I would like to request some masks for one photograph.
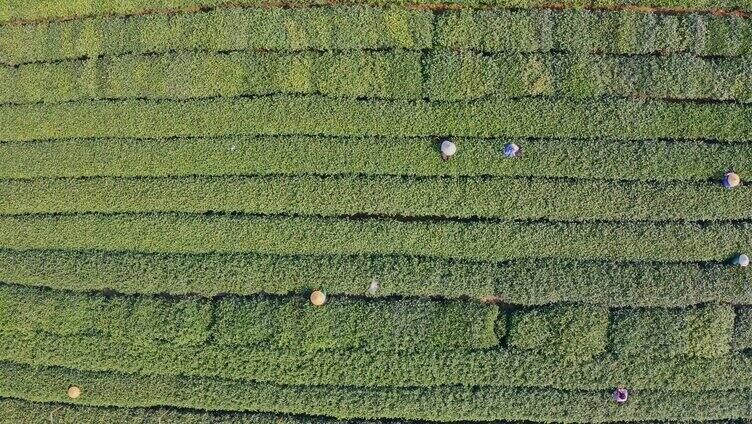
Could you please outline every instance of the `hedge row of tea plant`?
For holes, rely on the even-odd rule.
[[[498,312],[497,306],[461,301],[435,302],[423,299],[412,299],[389,301],[362,301],[333,298],[325,308],[312,307],[304,296],[286,299],[248,298],[228,298],[211,302],[195,299],[140,296],[130,297],[58,292],[0,284],[0,323],[3,329],[25,332],[40,331],[64,335],[75,334],[104,334],[144,343],[141,339],[167,340],[179,344],[199,344],[211,339],[223,345],[263,345],[289,349],[315,350],[320,349],[342,349],[363,347],[388,350],[486,348],[499,344],[494,327]]]
[[[0,103],[54,103],[92,99],[181,99],[262,95],[278,93],[320,94],[337,97],[460,101],[492,96],[499,97],[544,96],[585,98],[606,96],[749,102],[752,98],[752,83],[745,76],[752,72],[751,60],[726,58],[712,60],[686,55],[664,57],[650,56],[627,56],[623,57],[551,54],[510,54],[491,56],[473,53],[421,53],[412,51],[356,51],[352,52],[308,52],[288,54],[268,52],[196,53],[190,52],[159,55],[131,55],[49,63],[35,63],[21,66],[0,68]]]
[[[78,19],[85,17],[108,15],[134,15],[157,12],[168,13],[227,7],[240,7],[281,6],[258,0],[241,0],[231,3],[221,0],[132,0],[126,3],[100,2],[93,0],[81,0],[74,2],[26,2],[22,0],[10,0],[0,7],[0,21],[10,21],[15,22]],[[652,8],[668,8],[680,12],[691,12],[697,10],[707,13],[711,9],[750,11],[752,7],[748,0],[567,0],[556,5],[554,9],[567,8],[612,8],[617,9],[624,6],[640,6],[648,11]],[[430,0],[368,0],[357,4],[364,4],[380,6],[394,6],[419,5],[426,9],[483,8],[549,8],[552,4],[544,0],[453,0],[443,3]],[[297,7],[331,5],[323,0],[293,0],[287,4]]]
[[[152,140],[118,139],[79,139],[44,142],[0,142],[0,179],[27,179],[43,177],[70,177],[121,176],[126,177],[216,175],[296,175],[301,174],[334,175],[342,174],[428,176],[479,176],[540,177],[658,181],[690,180],[720,182],[725,171],[733,169],[744,178],[752,174],[752,149],[741,143],[729,144],[694,142],[649,141],[628,143],[615,140],[531,139],[480,139],[454,138],[459,153],[449,162],[440,161],[437,140],[429,137],[412,138],[400,137],[345,137],[341,138],[306,136],[232,137],[222,138],[176,138]],[[503,157],[504,145],[514,142],[523,148],[523,157],[515,161]]]
[[[331,6],[324,8],[220,9],[199,13],[151,14],[124,19],[102,18],[66,21],[39,25],[0,26],[0,62],[12,64],[138,53],[158,53],[188,51],[272,50],[276,51],[394,49],[424,50],[429,49],[473,50],[493,53],[506,52],[545,52],[556,51],[617,54],[689,53],[702,56],[740,56],[752,53],[752,26],[747,18],[706,14],[653,14],[630,11],[541,10],[445,11],[435,16],[430,11],[399,8],[373,8],[357,6]]]
[[[224,98],[183,101],[130,100],[75,102],[49,105],[43,104],[0,106],[0,139],[7,141],[26,141],[77,138],[125,137],[148,138],[191,136],[278,135],[373,136],[430,136],[600,138],[630,140],[670,139],[744,142],[752,138],[752,106],[724,103],[669,103],[657,100],[651,101],[620,99],[576,99],[537,97],[517,99],[494,99],[456,103],[414,101],[341,99],[315,95],[275,95],[256,98]]]
[[[30,249],[57,249],[127,251],[162,253],[260,253],[295,255],[335,254],[400,254],[450,259],[504,261],[518,259],[545,258],[597,260],[675,262],[723,261],[740,252],[752,250],[752,234],[747,222],[692,223],[604,222],[578,223],[538,221],[474,221],[464,222],[440,220],[416,221],[401,221],[386,219],[348,219],[220,214],[96,214],[17,216],[0,216],[0,247],[19,250]]]
[[[66,393],[72,383],[82,388],[82,396],[74,402],[82,405],[101,406],[140,407],[152,405],[198,408],[209,411],[246,411],[322,415],[345,419],[356,418],[389,418],[454,421],[463,420],[526,420],[568,422],[591,421],[673,420],[750,418],[749,389],[700,392],[692,396],[692,402],[686,402],[686,392],[662,390],[642,390],[632,395],[627,405],[618,405],[612,400],[612,390],[583,391],[569,391],[545,389],[452,386],[435,388],[389,388],[369,389],[346,387],[309,386],[305,387],[241,382],[219,379],[188,377],[149,376],[134,374],[84,372],[55,367],[32,367],[2,362],[0,366],[0,396],[20,398],[33,401],[71,403]]]
[[[421,55],[416,52],[334,52],[288,54],[235,52],[226,54],[206,53],[183,53],[162,55],[130,56],[24,65],[17,68],[0,68],[0,103],[62,102],[91,99],[149,98],[154,99],[183,99],[228,96],[266,95],[276,93],[320,93],[325,95],[351,97],[418,99],[422,97]]]
[[[219,422],[224,422],[242,424],[377,424],[373,421],[351,420],[343,421],[319,417],[250,413],[203,412],[199,411],[174,408],[155,407],[147,408],[130,408],[96,407],[54,403],[46,403],[32,402],[9,398],[0,400],[0,415],[4,423],[10,424],[21,423],[36,423],[49,422],[51,416],[54,423],[63,424],[79,424],[86,421],[106,423],[147,423],[160,422],[166,424],[215,424]],[[396,424],[394,422],[380,421],[378,424]]]
[[[5,329],[25,332],[40,331],[63,335],[74,334],[105,334],[130,339],[148,338],[162,340],[169,340],[177,344],[200,344],[208,338],[213,317],[212,305],[197,299],[176,298],[172,299],[163,299],[156,297],[136,296],[132,297],[92,295],[25,288],[9,285],[0,285],[0,324]]]
[[[645,357],[658,356],[693,356],[707,358],[720,358],[730,352],[735,315],[733,308],[727,305],[710,305],[701,307],[678,309],[652,309],[624,310],[615,316],[609,334],[611,347],[617,354],[626,356],[640,355]],[[741,337],[735,337],[739,342]]]
[[[79,213],[93,212],[108,213],[171,212],[205,213],[210,212],[239,212],[251,214],[279,214],[329,216],[352,216],[360,214],[421,217],[488,218],[528,220],[582,221],[589,220],[612,221],[726,221],[752,218],[752,190],[745,187],[730,191],[717,182],[687,183],[645,183],[609,181],[479,177],[465,178],[412,178],[396,176],[363,177],[359,176],[271,176],[263,177],[102,178],[0,180],[0,214]]]
[[[403,256],[357,255],[352,256],[315,254],[289,256],[248,253],[154,254],[131,252],[52,250],[15,250],[1,249],[0,254],[0,280],[25,285],[73,291],[113,291],[132,294],[152,294],[167,293],[175,295],[198,294],[209,297],[224,293],[251,295],[260,293],[299,294],[322,288],[332,295],[364,295],[374,280],[380,285],[373,297],[403,296],[416,297],[474,298],[495,297],[505,302],[518,305],[537,305],[560,302],[569,302],[618,307],[681,307],[709,302],[719,302],[752,305],[752,291],[745,270],[729,266],[729,262],[709,263],[597,262],[554,259],[529,260],[495,263]]]
[[[632,357],[601,355],[591,359],[559,355],[555,352],[539,353],[517,349],[456,350],[378,351],[363,349],[306,351],[302,350],[278,350],[264,347],[236,346],[232,347],[213,343],[197,346],[162,342],[145,339],[136,345],[127,339],[90,335],[59,336],[47,333],[20,333],[5,331],[0,334],[0,360],[39,366],[58,366],[87,371],[137,373],[156,376],[188,376],[300,386],[359,387],[365,388],[454,387],[475,387],[554,388],[562,390],[606,390],[625,385],[633,391],[660,389],[680,391],[690,396],[709,390],[747,389],[752,387],[752,358],[744,354],[734,354],[719,358],[676,357],[672,358]]]
[[[565,361],[574,360],[587,360],[606,351],[607,334],[609,323],[609,311],[605,308],[598,308],[591,305],[574,306],[570,305],[556,305],[551,307],[516,311],[511,314],[508,338],[507,344],[513,349],[517,349],[537,352],[560,358]]]

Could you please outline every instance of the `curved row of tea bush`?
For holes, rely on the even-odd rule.
[[[491,297],[516,305],[537,305],[560,302],[572,302],[617,307],[680,307],[709,302],[719,302],[752,305],[752,289],[747,272],[727,263],[673,263],[585,262],[561,260],[520,260],[503,263],[455,261],[421,257],[360,255],[353,256],[323,255],[284,256],[247,253],[153,254],[130,252],[35,250],[21,251],[2,249],[0,253],[0,281],[72,291],[95,291],[110,290],[132,294],[143,293],[150,294],[169,293],[175,295],[198,294],[209,297],[224,293],[251,295],[262,293],[288,294],[303,293],[322,288],[332,295],[364,295],[374,279],[380,285],[374,296],[418,296],[456,298],[468,296],[476,298]]]
[[[191,51],[273,50],[278,51],[390,49],[424,50],[429,49],[471,50],[496,53],[505,52],[571,52],[617,54],[656,54],[689,53],[702,56],[740,56],[752,53],[752,25],[748,19],[700,14],[655,14],[626,11],[546,10],[446,11],[435,16],[426,10],[348,6],[332,6],[324,8],[306,8],[222,9],[198,13],[154,14],[123,19],[103,18],[67,21],[40,25],[0,26],[0,62],[12,64],[115,55]]]
[[[126,19],[100,18],[35,25],[0,26],[0,62],[11,64],[139,53],[159,53],[197,50],[214,51],[263,50],[296,51],[307,50],[351,50],[396,48],[420,50],[432,47],[433,13],[426,11],[409,10],[402,8],[382,8],[333,6],[324,8],[274,8],[220,9],[210,12],[144,15]]]
[[[620,10],[611,11],[564,10],[474,11],[445,12],[437,15],[435,20],[433,46],[495,53],[509,51],[535,52],[542,51],[562,51],[602,54],[664,54],[689,53],[701,56],[736,56],[749,54],[752,40],[752,21],[741,17],[690,13],[645,13],[641,11]]]
[[[500,314],[496,306],[470,301],[431,301],[423,299],[388,300],[353,300],[334,297],[323,308],[312,307],[304,296],[285,298],[251,298],[223,297],[213,301],[181,298],[162,299],[149,296],[105,296],[85,293],[61,292],[3,284],[0,288],[0,322],[7,331],[33,332],[40,331],[62,335],[102,334],[118,338],[165,340],[177,344],[200,344],[210,340],[221,345],[244,345],[296,350],[368,348],[373,350],[468,349],[494,348],[507,330],[505,311]],[[735,317],[733,307],[719,305],[673,310],[656,308],[615,310],[611,329],[609,309],[591,305],[558,304],[550,306],[511,311],[507,345],[515,350],[538,352],[568,360],[587,360],[608,350],[627,357],[679,356],[718,357],[729,353]],[[744,335],[737,332],[734,345],[744,343]],[[742,313],[738,325],[746,318]]]
[[[166,424],[215,424],[219,422],[242,424],[395,424],[412,422],[399,420],[389,421],[338,420],[327,418],[299,415],[283,415],[256,413],[210,412],[171,408],[158,407],[142,408],[98,407],[67,404],[33,402],[8,398],[0,398],[0,415],[10,424],[22,422],[42,422],[52,416],[54,423],[65,424],[77,424],[87,420],[98,422],[117,422],[150,423],[156,421]],[[743,419],[733,421],[712,421],[708,424],[748,424]]]
[[[752,139],[752,106],[721,103],[674,103],[620,99],[572,99],[537,97],[518,99],[497,99],[456,103],[388,100],[376,101],[334,98],[314,95],[276,95],[267,97],[231,99],[224,98],[181,101],[130,100],[75,102],[49,105],[39,104],[0,107],[0,141],[26,141],[77,138],[121,137],[148,138],[191,136],[284,135],[306,134],[332,136],[428,136],[593,138],[620,139],[625,141],[658,139],[709,140],[743,142]]]
[[[741,252],[752,250],[752,234],[749,222],[696,223],[600,222],[584,223],[503,221],[493,222],[463,222],[447,221],[407,222],[377,219],[341,219],[275,216],[168,214],[83,214],[79,215],[27,216],[0,216],[0,247],[19,250],[32,249],[57,249],[127,251],[162,253],[263,253],[297,255],[358,254],[399,254],[452,259],[501,261],[532,258],[555,258],[562,259],[673,262],[724,261]]]
[[[642,390],[631,395],[627,405],[618,405],[613,401],[612,390],[579,391],[485,387],[395,388],[366,389],[318,386],[287,386],[190,377],[145,376],[134,374],[83,372],[55,367],[32,367],[3,362],[0,366],[0,396],[36,401],[70,403],[66,393],[72,383],[82,388],[82,396],[74,402],[79,405],[134,407],[157,405],[196,408],[212,411],[249,411],[322,415],[340,418],[390,418],[451,421],[464,420],[519,420],[572,422],[589,421],[676,420],[700,420],[752,418],[749,402],[750,390],[705,391],[692,395],[692,402],[687,402],[687,393],[663,390]]]
[[[88,371],[140,373],[146,375],[184,376],[223,378],[237,381],[314,386],[345,387],[478,387],[555,388],[563,390],[606,390],[621,386],[636,390],[666,389],[694,393],[710,390],[748,389],[752,387],[752,358],[742,353],[716,358],[678,357],[672,358],[598,356],[592,359],[512,349],[415,351],[329,350],[312,351],[296,350],[277,350],[261,347],[219,345],[214,343],[196,346],[167,343],[145,339],[136,344],[122,338],[88,335],[58,336],[47,333],[18,333],[6,331],[0,333],[0,359],[37,366],[59,366]]]
[[[477,302],[445,301],[439,302],[422,299],[370,301],[333,298],[325,307],[317,308],[310,305],[304,296],[286,299],[248,298],[224,298],[213,302],[197,299],[175,298],[165,299],[148,296],[127,297],[50,291],[16,286],[0,285],[0,323],[3,329],[25,332],[42,331],[63,335],[74,334],[104,334],[144,343],[142,339],[167,340],[179,344],[200,344],[212,339],[223,345],[256,345],[303,350],[359,348],[392,350],[488,348],[499,344],[494,328],[498,312],[498,307]]]
[[[752,82],[746,77],[752,70],[750,60],[725,58],[711,60],[685,55],[664,57],[652,56],[628,56],[622,57],[552,54],[511,54],[491,56],[472,53],[423,53],[408,51],[357,51],[353,52],[308,52],[288,54],[268,52],[194,53],[170,53],[163,55],[132,55],[50,63],[37,63],[14,67],[0,67],[0,103],[54,103],[92,99],[181,99],[262,95],[278,93],[322,94],[335,97],[401,99],[429,99],[447,101],[471,100],[488,96],[501,97],[544,96],[585,98],[602,96],[734,101],[745,102],[752,101]]]
[[[64,20],[103,15],[136,15],[156,12],[171,13],[211,8],[236,7],[255,7],[270,5],[262,0],[240,0],[230,4],[223,0],[132,0],[126,3],[99,2],[95,0],[80,0],[72,3],[58,2],[26,2],[22,0],[9,0],[0,7],[0,22]],[[670,8],[675,12],[687,13],[697,10],[707,13],[716,11],[706,9],[718,9],[729,12],[737,10],[751,11],[752,7],[748,0],[566,0],[557,4],[555,8],[620,8],[626,6],[640,6],[644,8]],[[487,7],[504,8],[547,8],[553,5],[545,0],[452,0],[442,3],[431,0],[367,0],[356,4],[364,4],[380,6],[393,6],[420,5],[427,9],[435,8],[442,9]],[[322,0],[293,0],[288,3],[296,7],[329,5],[332,3]]]
[[[229,96],[263,95],[277,93],[319,93],[333,96],[378,98],[421,99],[423,87],[420,52],[404,52],[358,51],[343,53],[335,52],[284,54],[265,52],[201,53],[172,53],[164,55],[128,56],[25,65],[16,68],[0,67],[0,103],[27,103],[44,102],[53,103],[91,99],[145,98],[154,99],[184,99]]]
[[[42,142],[0,142],[0,179],[27,179],[44,177],[143,176],[244,175],[345,174],[427,176],[479,176],[548,177],[660,181],[688,180],[692,181],[721,180],[725,171],[734,170],[744,179],[752,174],[752,150],[743,144],[649,141],[628,143],[610,140],[534,139],[478,139],[454,138],[459,153],[449,162],[440,161],[437,140],[431,137],[405,138],[287,136],[263,137],[189,138],[144,140],[126,139],[79,139]],[[514,142],[523,149],[523,158],[512,160],[503,157],[504,145]]]
[[[729,191],[718,182],[688,183],[658,183],[576,180],[539,180],[523,178],[411,178],[396,176],[289,176],[261,177],[106,178],[68,179],[0,180],[0,214],[79,213],[92,212],[111,213],[166,212],[206,213],[211,212],[239,212],[253,214],[282,214],[328,216],[351,216],[361,214],[419,217],[423,216],[469,218],[476,217],[527,220],[582,221],[589,220],[612,221],[726,221],[752,218],[752,190],[744,187]]]
[[[430,99],[446,101],[471,100],[487,96],[502,97],[543,96],[586,98],[604,96],[704,100],[728,100],[746,102],[752,101],[752,81],[746,77],[752,70],[752,63],[744,59],[705,59],[689,55],[657,56],[606,56],[553,54],[549,55],[489,55],[482,53],[463,53],[445,52],[425,56],[425,76],[423,93]]]
[[[355,420],[342,421],[318,417],[268,414],[256,413],[234,413],[212,412],[162,407],[134,408],[97,407],[68,404],[32,402],[8,398],[0,398],[0,422],[7,424],[30,423],[38,423],[50,421],[51,416],[53,423],[62,424],[79,424],[83,422],[122,423],[151,423],[156,422],[166,424],[215,424],[219,423],[250,424],[398,424],[394,422],[391,423]]]

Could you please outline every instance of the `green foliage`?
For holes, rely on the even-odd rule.
[[[725,189],[719,183],[725,171],[752,174],[751,20],[742,14],[702,10],[650,13],[639,6],[751,9],[748,0],[641,0],[622,11],[623,0],[572,0],[556,6],[537,0],[453,0],[446,4],[377,0],[345,5],[303,0],[273,5],[252,0],[215,8],[220,0],[10,1],[0,6],[0,91],[0,337],[0,421],[39,421],[33,406],[1,399],[77,404],[59,411],[65,421],[163,421],[310,422],[309,417],[450,421],[611,422],[751,419],[752,377],[752,287],[747,269],[730,265],[730,258],[752,250],[749,188]],[[450,136],[460,149],[452,161],[440,161],[437,143]],[[306,296],[316,288],[330,296],[325,307],[312,307]],[[501,152],[509,141],[523,146],[524,156],[506,160]],[[612,401],[614,387],[628,387],[631,396],[624,406]],[[72,401],[65,393],[70,384],[84,388],[82,397]]]
[[[478,302],[439,302],[422,299],[412,299],[389,301],[369,301],[332,298],[325,307],[314,307],[303,297],[285,299],[249,298],[227,298],[213,302],[183,298],[168,300],[146,296],[113,296],[108,298],[91,294],[56,292],[16,286],[0,286],[0,326],[5,329],[24,332],[43,331],[64,335],[77,334],[107,334],[120,338],[168,340],[178,343],[198,344],[212,338],[226,345],[263,345],[294,349],[341,349],[362,347],[387,350],[484,348],[495,346],[498,342],[494,326],[498,311],[496,306],[483,305]],[[144,346],[143,340],[136,347]]]
[[[12,249],[85,249],[118,251],[125,250],[159,253],[232,253],[249,252],[297,255],[302,254],[401,254],[451,259],[503,261],[530,258],[553,258],[586,260],[651,261],[724,261],[736,252],[752,250],[752,243],[748,223],[710,223],[701,225],[689,223],[588,223],[485,221],[460,222],[448,221],[405,222],[383,219],[354,220],[350,219],[231,215],[154,214],[114,215],[82,214],[53,216],[0,216],[0,247]]]
[[[149,424],[159,423],[164,424],[209,424],[226,423],[249,424],[369,424],[364,421],[354,420],[342,421],[310,416],[293,416],[251,413],[204,412],[192,410],[159,407],[143,408],[126,408],[96,407],[66,404],[29,402],[15,399],[0,399],[0,423],[9,424],[25,423],[30,424],[53,424],[108,423]],[[377,424],[389,424],[384,421]]]
[[[0,62],[10,63],[41,62],[75,58],[120,55],[134,53],[159,53],[202,50],[206,51],[273,50],[286,51],[325,50],[388,49],[395,48],[422,49],[431,47],[433,15],[429,12],[397,8],[339,7],[321,8],[231,8],[199,13],[151,14],[124,19],[100,18],[30,25],[0,27]]]
[[[544,0],[454,0],[447,3],[473,7],[493,5],[502,9],[489,11],[466,10],[441,14],[437,27],[438,39],[471,41],[484,40],[483,44],[491,47],[510,46],[517,47],[548,46],[558,42],[570,43],[584,50],[630,53],[674,52],[690,50],[702,54],[742,54],[749,51],[749,27],[743,18],[699,13],[661,14],[626,12],[600,12],[571,8],[578,6],[601,8],[636,4],[644,6],[674,7],[694,9],[713,8],[752,10],[749,0],[638,0],[568,0],[558,4],[569,8],[559,12],[542,8],[552,5]],[[219,31],[204,35],[199,31],[178,31],[162,23],[169,20],[195,22],[209,13],[174,13],[161,13],[154,15],[136,16],[134,20],[145,20],[152,25],[124,26],[135,32],[145,32],[147,41],[158,40],[162,42],[170,36],[184,36],[194,42],[203,36],[214,41],[232,39],[226,36],[236,30],[253,40],[265,34],[272,43],[289,36],[292,45],[332,34],[333,25],[324,20],[325,26],[319,31],[308,31],[307,27],[316,26],[311,22],[294,20],[283,26],[275,19],[257,26],[227,20],[210,22]],[[132,0],[127,3],[99,2],[93,0],[33,2],[10,0],[0,5],[0,21],[17,20],[42,20],[111,14],[134,14],[146,10],[219,5],[223,0],[176,0],[170,1]],[[402,20],[407,13],[429,15],[428,13],[389,7],[383,21],[373,22],[361,16],[339,22],[343,38],[360,28],[391,36],[393,40],[412,46],[416,37],[410,30],[419,26],[415,22]],[[91,47],[96,48],[107,42],[101,28],[103,20],[91,19],[85,21],[86,37],[59,38],[61,46]],[[406,0],[369,0],[358,4],[382,5],[407,4]],[[324,0],[292,0],[291,5],[332,5]],[[248,15],[265,13],[275,18],[275,8],[241,10]],[[294,7],[292,12],[287,12],[286,17],[304,15],[311,9],[318,13],[317,8]],[[239,0],[234,6],[257,6],[265,4],[260,0]],[[436,5],[434,0],[417,0],[408,3]],[[237,11],[220,8],[210,13],[232,13]],[[430,40],[430,30],[418,33]],[[36,25],[42,27],[60,25],[60,23]],[[83,39],[82,46],[69,41]],[[78,19],[67,25],[74,27]],[[429,19],[418,23],[430,24]],[[466,47],[478,48],[477,43]],[[442,20],[446,15],[448,22]]]
[[[748,355],[738,354],[709,359],[692,357],[662,358],[646,357],[618,357],[603,355],[591,360],[570,361],[556,355],[506,349],[460,350],[375,351],[368,349],[333,350],[278,350],[261,346],[227,346],[214,343],[195,346],[144,340],[137,345],[123,339],[90,335],[58,336],[47,333],[16,333],[7,331],[0,334],[0,360],[39,366],[62,366],[78,370],[136,373],[148,375],[210,377],[298,386],[360,387],[488,387],[555,388],[565,390],[607,390],[621,385],[635,390],[665,389],[693,393],[714,390],[752,388],[752,359]]]
[[[729,353],[735,314],[733,308],[727,305],[709,305],[692,308],[682,309],[638,309],[622,311],[615,316],[610,333],[611,348],[618,354],[624,356],[660,356],[671,357],[685,355],[706,358],[718,358]]]
[[[605,352],[607,331],[609,324],[609,312],[607,308],[581,305],[557,305],[548,307],[514,311],[511,316],[508,340],[508,344],[512,349],[529,350],[560,358],[563,361],[577,361],[588,360],[595,356]]]
[[[155,405],[198,408],[206,410],[274,412],[333,416],[337,418],[392,418],[445,421],[470,420],[524,420],[569,422],[590,421],[620,421],[672,419],[677,420],[704,419],[749,418],[749,390],[705,391],[692,397],[693,402],[686,402],[685,393],[662,390],[643,390],[631,395],[629,404],[620,406],[613,401],[611,390],[587,391],[565,391],[550,389],[529,389],[452,386],[436,388],[396,388],[362,389],[346,387],[313,386],[307,387],[234,382],[226,380],[185,377],[146,376],[135,374],[80,372],[53,367],[32,367],[3,363],[0,367],[0,396],[47,402],[75,403],[82,405],[114,405],[122,407],[138,407]],[[68,399],[65,392],[71,383],[83,387],[83,395],[75,401]]]
[[[733,169],[743,177],[752,175],[752,150],[742,143],[734,144],[653,141],[626,143],[621,141],[556,139],[546,140],[502,139],[454,139],[460,151],[450,162],[440,161],[436,140],[429,138],[405,138],[280,136],[270,137],[185,138],[152,140],[110,139],[92,140],[80,139],[30,143],[22,142],[0,142],[0,177],[7,179],[24,179],[42,177],[127,176],[148,176],[346,174],[429,176],[523,176],[663,181],[678,180],[721,180],[724,170]],[[503,145],[513,142],[523,147],[524,157],[514,160],[503,159]]]
[[[553,54],[507,54],[491,56],[480,53],[435,52],[422,54],[412,51],[368,51],[283,53],[242,51],[226,53],[186,52],[157,55],[130,55],[48,63],[35,63],[14,67],[0,68],[0,103],[54,103],[95,99],[186,99],[276,94],[320,94],[339,97],[419,100],[425,97],[442,101],[470,100],[490,96],[504,98],[526,96],[547,96],[585,98],[606,96],[703,100],[707,99],[749,102],[752,98],[752,82],[743,77],[752,71],[748,58],[727,58],[705,59],[689,55],[660,56],[605,56]]]
[[[624,54],[663,54],[690,53],[701,56],[736,56],[749,54],[752,50],[752,27],[749,20],[741,17],[694,13],[661,14],[630,11],[544,10],[501,10],[479,11],[466,10],[439,14],[436,19],[434,46],[489,52],[519,51],[524,52],[555,51],[569,51],[589,53]],[[602,1],[594,0],[596,4],[608,4],[609,0]],[[646,3],[639,1],[631,3]]]
[[[82,137],[122,137],[151,138],[185,136],[279,135],[311,134],[335,136],[362,135],[397,136],[431,136],[439,134],[456,136],[499,137],[618,138],[625,141],[662,138],[695,140],[742,141],[752,138],[752,108],[728,103],[673,103],[619,99],[600,99],[580,100],[539,97],[516,99],[491,99],[468,103],[419,102],[394,100],[370,101],[313,96],[276,95],[258,98],[226,98],[178,101],[133,100],[76,102],[51,105],[41,104],[0,107],[0,138],[7,141],[24,141]]]
[[[225,177],[44,179],[0,181],[0,214],[102,212],[107,213],[170,212],[240,212],[252,214],[277,214],[339,216],[363,214],[409,216],[432,216],[466,218],[478,217],[523,220],[546,219],[560,221],[600,220],[605,221],[730,220],[751,218],[752,190],[745,187],[730,191],[717,182],[691,183],[643,183],[583,180],[578,181],[493,178],[410,178],[395,176],[364,177],[360,176],[293,176],[289,177],[271,176],[267,177]]]
[[[736,350],[741,350],[752,349],[752,308],[746,307],[741,307],[736,310],[736,314],[734,323],[732,339],[732,347]]]
[[[197,293],[208,297],[223,293],[250,295],[263,292],[281,294],[299,293],[322,288],[332,295],[364,295],[374,278],[380,285],[374,296],[438,296],[450,298],[495,296],[504,302],[520,305],[536,305],[560,302],[576,302],[615,307],[642,306],[680,307],[706,302],[723,302],[752,305],[752,291],[748,272],[723,264],[628,263],[582,262],[559,260],[521,260],[505,263],[471,262],[435,259],[422,257],[358,255],[354,256],[326,255],[284,256],[259,254],[219,253],[194,254],[39,250],[17,251],[0,249],[0,280],[34,286],[45,286],[60,290],[91,291],[108,289],[131,294],[149,294],[168,293],[175,295]]]
[[[367,52],[357,51],[289,54],[236,52],[224,54],[208,53],[172,53],[164,55],[106,57],[86,60],[23,65],[17,68],[0,68],[0,102],[9,103],[61,102],[92,99],[146,98],[153,99],[183,99],[222,96],[263,95],[277,93],[318,93],[335,96],[381,98],[413,99],[422,97],[421,55],[416,52]]]
[[[746,59],[705,59],[690,55],[654,56],[619,56],[518,54],[490,56],[482,53],[455,53],[446,52],[433,54],[427,57],[425,91],[432,100],[469,100],[489,96],[508,97],[531,96],[549,96],[582,98],[606,96],[703,100],[710,99],[749,102],[752,98],[752,81],[744,76],[752,72],[752,64]]]
[[[470,302],[438,302],[422,299],[412,299],[388,301],[359,301],[333,298],[323,307],[314,307],[303,298],[283,299],[265,299],[250,301],[240,298],[221,299],[215,306],[214,338],[219,344],[240,345],[262,344],[287,349],[347,349],[363,347],[378,350],[450,349],[485,348],[495,346],[498,342],[494,327],[498,311],[497,307]]]
[[[0,285],[0,326],[5,329],[20,331],[43,331],[62,335],[73,334],[105,334],[134,340],[145,338],[172,341],[178,343],[198,344],[203,342],[209,337],[209,327],[212,322],[212,305],[196,299],[164,299],[143,296],[133,297],[114,296],[108,297],[76,293],[43,290],[4,285]]]

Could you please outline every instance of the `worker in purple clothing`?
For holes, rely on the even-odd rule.
[[[623,404],[627,402],[628,398],[628,390],[625,388],[618,388],[614,391],[613,396],[614,400],[619,404]]]

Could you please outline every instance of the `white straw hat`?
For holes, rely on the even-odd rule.
[[[317,306],[321,306],[325,304],[327,298],[326,294],[322,291],[320,290],[316,290],[311,293],[310,297],[310,301],[313,305]]]
[[[440,147],[442,155],[449,157],[452,156],[456,153],[457,149],[456,145],[452,142],[448,140],[443,140]]]
[[[70,386],[67,391],[67,393],[68,397],[72,399],[76,399],[81,396],[82,391],[79,387],[75,386]]]
[[[739,186],[741,182],[739,175],[733,172],[729,172],[724,175],[723,185],[728,188],[731,188]]]

